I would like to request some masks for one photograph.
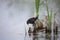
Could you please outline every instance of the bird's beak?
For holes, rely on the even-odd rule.
[[[30,23],[28,19],[26,23],[27,23],[27,25]]]
[[[27,20],[26,24],[28,25],[29,24]]]
[[[30,22],[27,22],[27,26],[29,23]]]

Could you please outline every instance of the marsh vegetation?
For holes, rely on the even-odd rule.
[[[50,35],[54,35],[55,36],[55,35],[58,35],[58,23],[56,22],[56,15],[57,13],[53,13],[53,10],[52,9],[49,9],[48,5],[47,0],[41,1],[41,0],[35,0],[35,6],[36,8],[35,9],[36,9],[36,15],[35,15],[36,17],[32,17],[32,18],[30,18],[27,20],[27,24],[32,24],[33,29],[31,29],[31,27],[30,26],[28,31],[29,35],[31,35],[31,33],[33,33],[33,35],[35,35],[38,34],[39,32],[44,32],[46,37],[48,36],[50,37]],[[45,19],[44,20],[43,19],[39,19],[39,11],[40,9],[39,8],[40,8],[40,6],[44,5],[46,9],[46,13],[47,15],[45,15]],[[31,30],[33,30],[32,32]],[[43,20],[43,21],[42,21]]]

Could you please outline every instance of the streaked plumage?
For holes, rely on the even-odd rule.
[[[27,20],[27,24],[33,24],[34,29],[32,30],[40,30],[44,29],[43,24],[38,18],[39,17],[35,17],[31,18]]]

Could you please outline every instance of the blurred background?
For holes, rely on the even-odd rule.
[[[25,35],[24,37],[25,32],[25,28],[27,33],[28,27],[28,25],[26,23],[27,19],[28,19],[34,16],[35,10],[35,0],[0,0],[0,40],[24,40]],[[59,19],[60,15],[60,0],[48,0],[48,5],[50,10],[51,8],[53,11],[53,13],[57,11],[57,16],[56,17],[58,24],[58,28],[60,31],[60,26],[59,28],[60,24],[60,17]],[[44,5],[43,4],[41,8],[40,6],[39,13],[39,18],[43,19],[45,14],[45,11],[46,9]]]

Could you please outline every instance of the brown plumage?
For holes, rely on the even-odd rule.
[[[43,24],[38,18],[38,16],[36,17],[34,17],[27,20],[27,24],[33,24],[34,30],[33,28],[34,31],[39,30],[40,30],[44,29]]]

